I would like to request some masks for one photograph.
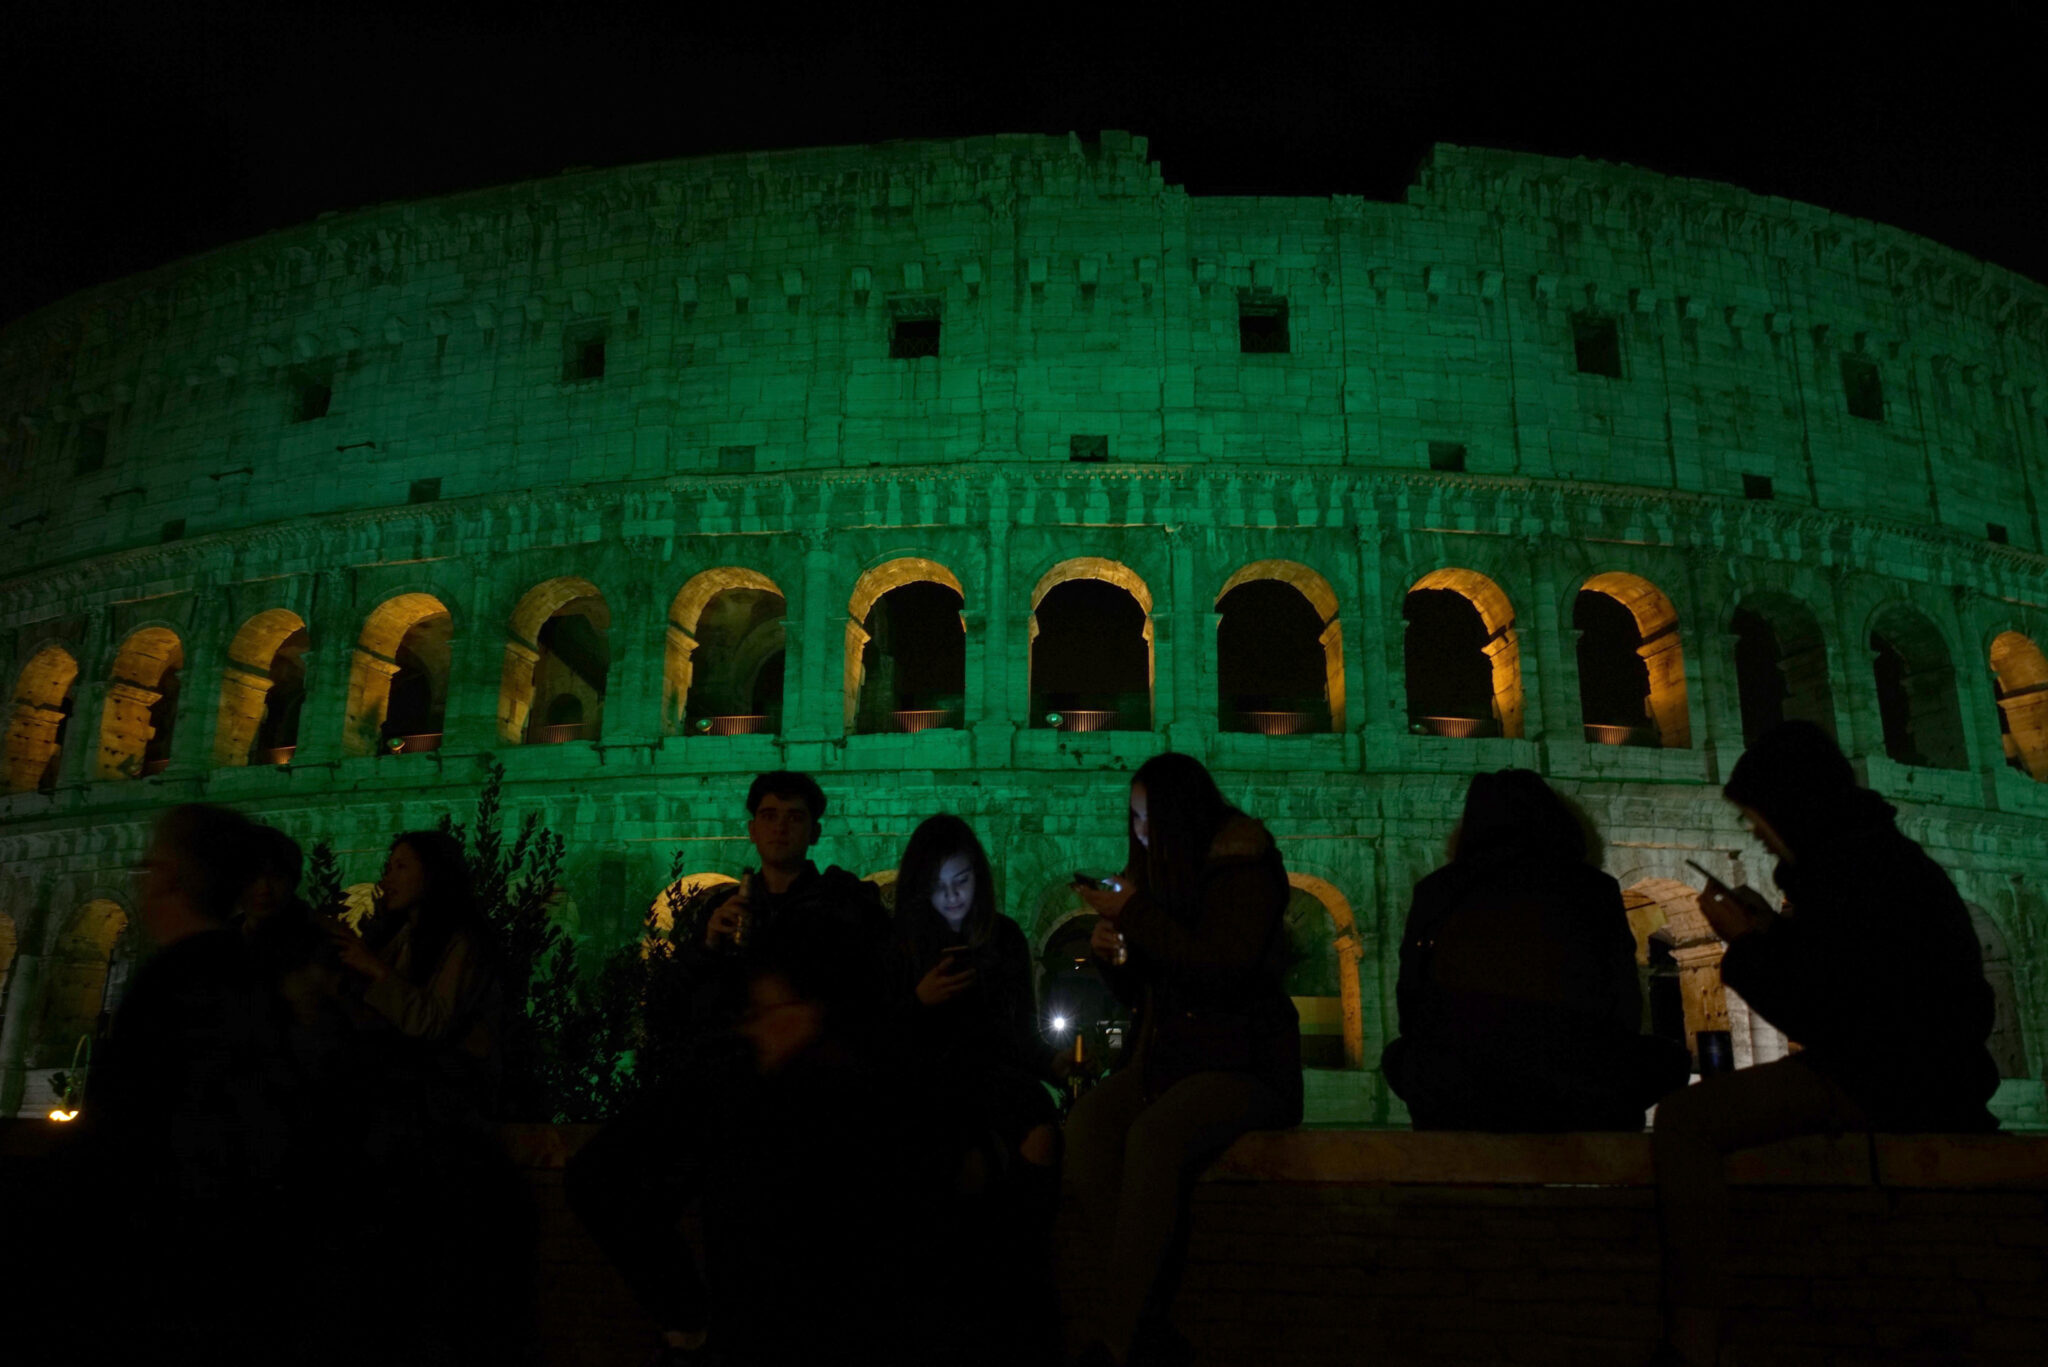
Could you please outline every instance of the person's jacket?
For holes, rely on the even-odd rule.
[[[958,942],[935,912],[924,912],[935,923],[930,934],[898,937],[893,950],[893,1008],[904,1044],[921,1061],[943,1071],[998,1069],[1035,1078],[1052,1078],[1051,1047],[1040,1032],[1028,944],[1020,928],[1006,916],[996,914],[988,940],[965,957],[977,972],[972,984],[955,997],[931,1007],[916,998],[917,983],[943,958],[944,949]]]
[[[843,1019],[860,1026],[870,1025],[881,1009],[889,921],[875,886],[834,865],[821,872],[809,862],[781,894],[770,893],[763,879],[755,877],[744,946],[707,950],[704,937],[712,914],[738,891],[738,884],[723,884],[698,894],[684,907],[671,933],[679,962],[690,983],[690,1029],[699,1034],[724,1031],[736,1024],[747,1007],[748,976],[759,964],[798,959],[833,965],[830,992]]]
[[[1573,1039],[1606,1035],[1635,1036],[1640,1030],[1642,1004],[1633,937],[1617,881],[1583,862],[1520,848],[1502,848],[1448,864],[1422,879],[1415,887],[1400,952],[1397,1000],[1401,1036],[1490,1050],[1505,1036],[1532,1031]]]
[[[1894,824],[1894,809],[1875,794],[1856,788],[1826,812],[1806,814],[1796,861],[1779,864],[1774,877],[1788,899],[1787,912],[1765,930],[1732,941],[1721,963],[1722,981],[1803,1049],[1800,1058],[1836,1081],[1869,1112],[1876,1129],[1907,1131],[1979,1131],[1997,1128],[1985,1104],[1998,1086],[1997,1068],[1985,1045],[1994,1021],[1994,1003],[1967,908],[1946,873]]]
[[[1241,815],[1230,818],[1213,839],[1204,866],[1199,907],[1189,916],[1174,914],[1140,890],[1129,899],[1115,925],[1128,946],[1126,965],[1102,967],[1110,988],[1133,1010],[1135,1041],[1128,1065],[1141,1069],[1147,1094],[1156,1097],[1178,1081],[1202,1071],[1250,1072],[1271,1087],[1285,1105],[1291,1123],[1299,1123],[1303,1098],[1298,1015],[1284,985],[1290,950],[1284,919],[1291,890],[1279,852],[1263,824]]]
[[[418,983],[414,955],[415,926],[408,922],[378,955],[394,971],[363,989],[362,1003],[411,1044],[409,1064],[452,1086],[487,1115],[495,1109],[503,1071],[502,1046],[504,983],[487,945],[471,930],[459,930],[450,936],[433,966]]]

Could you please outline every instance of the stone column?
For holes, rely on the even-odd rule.
[[[29,1040],[41,998],[42,956],[18,948],[9,971],[3,1013],[0,1013],[0,1118],[12,1117],[21,1105],[25,1089]]]
[[[1646,664],[1649,682],[1648,715],[1656,729],[1663,747],[1670,749],[1691,748],[1692,739],[1688,681],[1686,676],[1685,659],[1679,632],[1675,626],[1638,646],[1637,652]]]
[[[1719,939],[1674,948],[1673,956],[1679,970],[1680,987],[1686,1025],[1687,1047],[1697,1053],[1696,1035],[1699,1030],[1730,1030],[1729,1009],[1718,969],[1726,947]]]
[[[1008,768],[1012,759],[1012,741],[1022,718],[1026,725],[1028,698],[1018,698],[1015,681],[1027,668],[1016,655],[1020,643],[1028,641],[1028,611],[1020,615],[1010,600],[1012,591],[1009,561],[1009,485],[1006,477],[997,474],[988,484],[988,524],[982,581],[984,597],[968,614],[967,695],[964,722],[973,731],[976,762],[987,769]]]
[[[1577,636],[1560,602],[1556,567],[1539,542],[1528,545],[1534,601],[1517,612],[1525,695],[1535,703],[1525,711],[1525,733],[1529,738],[1553,742],[1582,742],[1585,736],[1580,700],[1572,681],[1576,678],[1575,660],[1566,653],[1575,654]],[[1534,726],[1530,726],[1530,711],[1535,712]]]
[[[828,533],[818,531],[804,533],[804,574],[797,632],[786,637],[785,651],[796,653],[797,711],[788,725],[788,739],[801,742],[820,742],[844,735],[843,682],[844,612],[833,592],[833,555]]]
[[[221,693],[217,706],[212,709],[213,723],[206,750],[215,767],[245,765],[273,681],[266,675],[253,674],[238,666],[230,665],[222,671]]]
[[[64,716],[60,710],[18,700],[14,705],[8,723],[5,741],[7,764],[5,783],[7,791],[30,791],[36,788],[51,757],[57,753],[57,729]]]
[[[661,725],[659,735],[687,735],[685,720],[690,692],[694,678],[694,656],[699,647],[697,639],[670,621],[665,630]]]
[[[510,629],[506,615],[492,611],[493,586],[486,575],[480,575],[469,596],[467,619],[455,617],[449,645],[450,665],[443,714],[443,748],[472,752],[496,750],[507,744],[500,736],[500,707]],[[538,655],[522,645],[529,654]]]
[[[651,584],[636,578],[628,581],[612,606],[606,640],[612,653],[607,671],[600,745],[611,746],[651,745],[663,732],[663,684],[666,656],[666,623],[654,601]],[[656,636],[656,623],[660,624],[664,635]]]
[[[355,620],[348,582],[338,571],[323,571],[314,578],[306,614],[309,648],[300,658],[305,671],[306,694],[293,761],[294,766],[335,762],[344,755],[344,737],[350,715],[352,663],[362,625]]]

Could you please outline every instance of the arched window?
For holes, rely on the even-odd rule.
[[[1686,682],[1675,608],[1663,593],[1647,581],[1625,572],[1608,572],[1586,580],[1574,604],[1582,716],[1588,739],[1600,743],[1690,748],[1690,729]]]
[[[1033,590],[1030,626],[1030,725],[1071,731],[1148,730],[1152,727],[1153,644],[1150,591],[1127,566],[1095,556],[1066,561],[1047,572]]]
[[[1767,592],[1748,595],[1733,613],[1734,652],[1743,739],[1746,746],[1780,722],[1804,719],[1834,735],[1835,721],[1825,645],[1817,619],[1804,605],[1784,594]]]
[[[526,593],[513,613],[504,658],[498,716],[500,740],[509,743],[544,744],[601,739],[603,705],[610,661],[608,605],[592,583],[572,576],[549,580]],[[557,699],[566,696],[577,698],[579,721],[551,726],[547,720]]]
[[[179,693],[179,675],[184,663],[182,644],[175,633],[164,627],[147,627],[132,633],[117,651],[103,715],[96,776],[103,779],[128,778],[158,773],[169,764]]]
[[[1994,675],[1994,696],[1999,715],[2002,744],[2008,764],[2037,780],[2048,780],[2048,658],[2030,638],[2016,631],[2005,631],[1992,641],[1989,664]]]
[[[130,957],[124,936],[129,920],[123,909],[112,900],[98,899],[79,907],[61,935],[42,975],[45,988],[34,1053],[36,1067],[68,1067],[81,1037],[89,1039],[100,1033],[101,1020],[117,1008]]]
[[[1410,589],[1404,602],[1404,657],[1410,730],[1448,737],[1495,736],[1522,737],[1524,702],[1513,610],[1504,592],[1489,578],[1468,569],[1446,567],[1421,577]]]
[[[1044,933],[1037,964],[1038,1021],[1042,1037],[1071,1058],[1076,1036],[1082,1040],[1086,1059],[1099,1063],[1113,1063],[1121,1057],[1128,1038],[1130,1012],[1107,986],[1088,945],[1098,918],[1066,887],[1055,887],[1042,900],[1038,924],[1050,927]]]
[[[1880,721],[1886,754],[1896,763],[1935,768],[1966,769],[1967,756],[1951,658],[1939,630],[1923,613],[1896,603],[1882,611],[1873,622],[1869,640]]]
[[[664,716],[666,733],[691,735],[774,734],[781,730],[785,652],[785,596],[771,579],[753,570],[729,566],[703,571],[686,583],[671,604],[664,678]]]
[[[1249,564],[1230,577],[1216,597],[1219,722],[1224,729],[1276,735],[1342,730],[1345,692],[1337,598],[1325,579],[1307,567],[1293,562],[1272,560]]]
[[[2013,963],[2004,934],[1996,922],[1982,907],[1967,904],[1981,950],[1985,980],[1992,993],[1994,1004],[1994,1021],[1987,1045],[2002,1078],[2024,1078],[2030,1076],[2022,1027]]]
[[[845,720],[850,732],[918,731],[960,725],[964,706],[965,674],[964,594],[957,578],[946,567],[922,558],[901,558],[863,573],[849,601],[846,635]]]
[[[656,933],[663,936],[672,935],[677,910],[687,905],[691,898],[716,886],[737,883],[737,879],[727,874],[711,872],[702,872],[685,875],[676,879],[657,895],[650,907]]]
[[[1326,881],[1306,875],[1289,874],[1293,890],[1285,912],[1292,960],[1288,975],[1288,993],[1293,997],[1300,1023],[1302,1058],[1305,1067],[1331,1069],[1363,1067],[1363,1021],[1358,973],[1361,950],[1348,900]]]
[[[349,754],[416,752],[440,747],[452,649],[452,618],[440,601],[427,593],[407,593],[383,602],[367,619],[352,656],[345,747]]]
[[[5,779],[7,792],[54,787],[64,739],[75,700],[74,691],[79,669],[75,659],[62,647],[50,645],[35,652],[17,678],[5,738]]]
[[[1731,1030],[1729,996],[1720,979],[1719,966],[1725,947],[1698,909],[1698,890],[1668,878],[1651,877],[1638,880],[1623,890],[1623,901],[1638,947],[1637,962],[1644,975],[1646,1026],[1650,1033],[1682,1041],[1696,1057],[1699,1030]]]
[[[304,623],[297,615],[285,609],[270,609],[245,622],[229,646],[229,663],[225,666],[213,758],[215,766],[286,763],[296,747],[300,711],[304,700],[305,671],[302,659],[309,643]]]

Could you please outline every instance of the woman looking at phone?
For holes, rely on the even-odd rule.
[[[1191,757],[1167,752],[1144,763],[1130,783],[1126,870],[1113,887],[1076,889],[1100,918],[1090,943],[1099,973],[1134,1013],[1134,1042],[1120,1071],[1082,1098],[1067,1123],[1068,1170],[1073,1191],[1102,1232],[1109,1255],[1104,1320],[1085,1361],[1139,1364],[1187,1362],[1192,1352],[1166,1323],[1180,1273],[1173,1238],[1193,1178],[1238,1137],[1248,1131],[1298,1124],[1303,1100],[1297,1015],[1283,983],[1290,953],[1283,920],[1290,889],[1279,851],[1262,824],[1226,803],[1207,769]]]

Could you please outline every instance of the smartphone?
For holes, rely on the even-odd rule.
[[[1072,876],[1072,881],[1081,886],[1099,890],[1104,888],[1104,881],[1100,879],[1079,871],[1075,871]]]

